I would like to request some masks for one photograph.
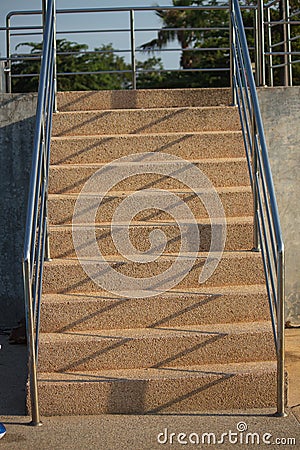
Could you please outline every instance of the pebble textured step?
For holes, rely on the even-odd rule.
[[[38,376],[41,415],[136,414],[185,413],[276,407],[276,370],[274,346],[261,255],[252,251],[253,229],[253,201],[237,108],[230,107],[230,88],[198,89],[77,92],[58,93],[58,112],[54,114],[51,150],[49,209],[51,261],[45,262],[42,297]],[[164,279],[148,288],[147,280],[168,271],[177,261],[181,274],[171,276],[172,286]],[[210,265],[221,258],[213,274],[201,284],[199,279],[208,256]],[[112,289],[106,290],[102,282],[108,266],[114,269]],[[127,232],[134,254],[119,251]],[[198,177],[189,167],[199,169],[212,184],[199,183]],[[156,205],[161,191],[169,195],[166,206]],[[95,191],[89,181],[97,172],[102,175]],[[223,254],[219,254],[224,234],[223,213],[225,218],[227,234]],[[93,240],[105,260],[99,260],[92,251]],[[132,278],[125,294],[121,274]],[[121,179],[106,188],[116,171],[122,174]],[[218,234],[217,246],[211,249],[212,230]],[[128,220],[123,214],[133,207],[139,206]],[[117,219],[116,212],[125,204],[129,205]],[[75,219],[76,203],[84,206]],[[215,195],[220,199],[223,209],[213,202]],[[137,258],[136,254],[152,256],[149,260]],[[73,241],[80,230],[80,241]],[[152,152],[150,161],[144,152]],[[26,402],[30,409],[30,391]],[[163,234],[165,241],[156,240]],[[103,184],[103,172],[108,180]],[[91,279],[87,272],[96,275]]]
[[[174,222],[160,222],[151,224],[143,222],[131,222],[129,231],[132,244],[141,251],[147,251],[150,247],[149,234],[156,230],[160,230],[166,235],[166,242],[165,251],[169,253],[175,253],[180,251],[181,239],[187,241],[187,237],[193,232],[191,224],[187,222],[178,223]],[[83,231],[83,226],[78,225],[77,229],[82,230],[82,245],[85,249],[86,256],[92,255],[92,244],[94,240],[90,234],[92,230],[95,237],[102,255],[116,255],[118,250],[114,242],[114,238],[115,234],[122,234],[126,232],[128,224],[119,223],[113,226],[109,223],[103,224],[96,224],[86,232]],[[227,218],[227,237],[225,246],[225,250],[251,250],[253,243],[253,219],[250,217],[243,217],[239,218]],[[72,225],[54,226],[50,227],[50,238],[51,254],[52,258],[60,258],[67,257],[74,258],[76,255],[72,233]],[[200,236],[200,243],[198,251],[209,252],[211,241],[211,224],[209,219],[204,219],[196,225]],[[193,241],[190,251],[195,251],[195,245]]]
[[[39,380],[41,410],[44,415],[80,415],[103,414],[152,414],[175,413],[202,413],[206,411],[246,410],[256,408],[273,408],[276,394],[276,364],[272,362],[266,362],[236,363],[204,366],[206,365],[191,366],[187,368],[179,367],[175,368],[113,370],[92,372],[40,373]]]
[[[269,312],[266,300],[266,288],[262,285],[229,286],[215,287],[193,289],[189,288],[181,290],[175,288],[165,293],[151,297],[135,298],[128,298],[105,291],[100,291],[96,294],[86,292],[82,293],[56,294],[44,294],[42,307],[41,322],[41,331],[47,333],[72,331],[145,328],[162,327],[174,327],[190,325],[203,325],[240,322],[249,322],[258,320],[265,321],[269,320]]]
[[[240,187],[216,188],[224,209],[226,217],[239,217],[250,216],[253,210],[253,202],[251,188],[246,186]],[[114,213],[116,209],[126,197],[132,195],[134,191],[110,191],[100,203],[99,195],[87,194],[80,194],[86,197],[87,207],[97,210],[95,219],[96,223],[107,222],[111,222]],[[56,225],[71,224],[73,219],[74,207],[79,194],[49,194],[49,213],[50,223]],[[172,191],[187,204],[196,219],[208,218],[208,214],[206,209],[197,195],[193,192],[186,190]],[[168,209],[169,213],[155,208],[150,208],[136,215],[135,220],[147,221],[151,222],[156,221],[168,221],[172,216],[173,209],[177,205],[177,201],[168,205]],[[186,217],[178,212],[176,216],[178,220],[184,220]],[[152,195],[148,189],[145,199],[150,195],[157,196],[155,190]],[[143,194],[140,190],[141,200],[144,204]]]

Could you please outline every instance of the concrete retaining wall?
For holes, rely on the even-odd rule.
[[[0,94],[0,225],[0,326],[12,326],[24,315],[24,306],[21,263],[22,259],[29,179],[35,122],[36,94]]]
[[[293,325],[300,325],[300,218],[299,209],[300,187],[300,87],[263,88],[259,90],[259,98],[273,176],[286,251],[286,319]]]

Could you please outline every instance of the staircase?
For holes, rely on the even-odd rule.
[[[40,408],[42,415],[71,415],[113,413],[131,414],[210,411],[272,407],[276,407],[276,361],[261,255],[252,251],[253,230],[252,196],[237,109],[230,107],[230,93],[228,89],[185,89],[179,90],[72,92],[58,94],[58,112],[53,115],[49,196],[50,242],[52,260],[45,264],[44,271],[38,370]],[[132,154],[136,155],[135,163],[117,162],[125,175],[132,165],[137,168],[138,174],[119,181],[104,197],[99,207],[99,196],[83,191],[90,207],[95,209],[95,239],[106,261],[121,274],[139,279],[156,275],[166,270],[173,264],[180,249],[180,232],[172,214],[172,202],[167,212],[153,206],[149,190],[160,189],[176,194],[194,215],[200,235],[200,247],[191,249],[195,259],[191,270],[170,290],[138,296],[133,282],[131,295],[117,295],[119,278],[111,294],[87,275],[77,258],[72,237],[72,220],[78,195],[97,170],[105,170],[107,163]],[[176,157],[191,162],[211,180],[222,202],[226,216],[227,235],[224,253],[213,275],[201,285],[198,280],[209,251],[212,231],[208,214],[203,204],[177,174]],[[133,246],[144,253],[151,247],[149,236],[153,231],[162,230],[167,238],[164,255],[144,264],[121,256],[109,231],[115,209],[138,190],[140,204],[150,204],[149,208],[136,214],[130,226],[130,238]],[[173,177],[161,176],[170,161],[161,161],[161,153],[173,154],[175,161]],[[157,161],[151,161],[151,167],[157,167],[157,173],[146,173],[150,163],[143,157],[146,151],[157,155]],[[189,234],[189,218],[176,211],[184,225]],[[91,235],[88,231],[81,245],[89,248]],[[97,266],[96,278],[105,266],[100,262]]]

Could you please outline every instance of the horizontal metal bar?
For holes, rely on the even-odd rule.
[[[14,31],[29,30],[36,30],[40,29],[43,30],[43,27],[41,26],[14,26],[10,27],[0,27],[0,31],[5,31],[10,30]]]
[[[280,0],[273,0],[268,3],[264,5],[264,8],[267,9],[274,5],[278,3],[279,5]]]
[[[293,25],[300,25],[300,21],[281,20],[279,21],[265,21],[264,24],[267,25],[274,26],[286,24]]]
[[[229,11],[228,6],[216,6],[208,5],[206,6],[148,6],[126,7],[95,8],[81,8],[59,9],[56,10],[56,14],[96,13],[97,12],[128,12],[133,11],[137,12],[150,11],[163,11],[174,10],[174,9],[182,11],[196,10],[201,11]],[[42,10],[24,10],[20,11],[10,11],[6,17],[10,18],[17,15],[35,15],[42,14]],[[241,10],[255,10],[257,6],[253,5],[241,5]]]
[[[294,52],[294,51],[290,52],[265,52],[265,55],[271,55],[275,56],[278,55],[276,56],[283,55],[300,55],[300,52],[298,51]]]
[[[227,72],[231,69],[227,68],[197,68],[187,69],[180,68],[176,69],[167,69],[139,70],[138,68],[137,72],[138,74],[158,72],[158,73],[171,72]],[[84,72],[67,72],[57,73],[58,76],[85,75],[90,75],[113,74],[120,74],[131,73],[131,70],[120,70],[116,71],[106,71]],[[19,78],[39,76],[38,72],[33,74],[11,74],[12,78]]]
[[[297,61],[293,61],[286,63],[279,64],[270,66],[270,68],[275,69],[284,67],[288,66],[292,66],[298,62],[299,62],[299,60]]]

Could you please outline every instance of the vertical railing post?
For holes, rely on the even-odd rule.
[[[7,58],[5,70],[6,87],[6,91],[7,93],[11,93],[12,92],[11,73],[11,39],[10,32],[11,20],[10,15],[6,16],[6,58]]]
[[[289,0],[282,0],[282,9],[283,31],[283,39],[284,61],[284,86],[292,86],[292,76],[291,53],[291,44],[290,35],[289,12]]]
[[[46,17],[47,9],[46,0],[42,0],[42,19],[43,31],[45,28],[46,21]]]
[[[34,320],[32,300],[31,286],[30,279],[31,281],[30,268],[29,261],[23,261],[23,276],[24,282],[25,304],[26,313],[27,331],[27,338],[29,355],[28,356],[28,366],[30,381],[30,389],[31,411],[32,420],[31,425],[36,426],[40,426],[41,424],[40,418],[38,397],[37,378],[36,357],[34,337],[35,336],[34,329]]]
[[[264,9],[263,0],[258,0],[257,7],[258,20],[257,39],[257,43],[258,49],[257,47],[258,61],[258,85],[261,86],[265,86],[265,70],[264,45]]]
[[[257,151],[259,151],[256,144],[256,135],[257,131],[255,115],[254,108],[252,104],[252,112],[251,110],[252,118],[251,122],[252,138],[252,163],[253,183],[252,187],[253,195],[253,251],[257,251],[257,252],[261,250],[259,236],[259,228],[258,217],[259,211],[258,212],[259,205],[258,198],[257,177],[258,179],[258,160]]]
[[[234,55],[235,41],[235,33],[233,25],[233,21],[234,7],[233,0],[229,0],[229,23],[230,35],[229,33],[230,39],[230,75],[231,97],[231,101],[233,106],[237,106],[237,100],[234,82],[234,80],[236,76],[236,67]]]
[[[54,74],[53,72],[54,92],[54,112],[58,112],[57,105],[57,60],[56,56],[57,52],[56,33],[56,2],[57,1],[53,0],[53,68]]]
[[[277,284],[277,290],[278,300],[277,319],[277,416],[286,416],[285,409],[286,400],[285,389],[285,320],[284,304],[285,298],[285,291],[284,287],[285,283],[285,276],[284,269],[285,265],[284,256],[284,249],[282,248],[278,253],[278,261]]]
[[[260,64],[259,52],[258,39],[258,14],[257,7],[254,11],[254,48],[255,68],[255,80],[256,86],[259,86],[259,82]]]
[[[132,76],[132,87],[135,91],[136,87],[136,64],[135,45],[135,31],[134,14],[134,10],[130,9],[130,20],[131,40],[131,56]]]
[[[273,73],[273,57],[271,53],[272,53],[272,36],[271,23],[270,25],[271,19],[271,14],[269,6],[267,9],[268,33],[268,52],[270,53],[269,56],[268,61],[269,59],[269,86],[272,87],[273,87],[274,80]]]

